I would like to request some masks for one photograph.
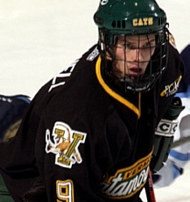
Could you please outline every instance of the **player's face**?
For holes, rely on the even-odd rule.
[[[114,70],[113,68],[114,73],[118,78],[122,78],[126,76],[135,77],[137,77],[143,74],[144,74],[151,57],[154,53],[156,44],[155,37],[156,36],[152,35],[147,36],[143,35],[141,36],[118,36],[117,39],[116,45],[113,51],[114,57]]]

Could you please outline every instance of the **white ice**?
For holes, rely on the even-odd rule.
[[[97,29],[93,21],[93,15],[97,8],[99,0],[0,0],[0,94],[10,95],[17,94],[27,94],[32,98],[41,86],[59,72],[70,64],[92,45],[97,42]],[[190,41],[190,23],[189,0],[158,0],[159,5],[164,8],[167,14],[170,25],[170,30],[175,37],[178,50],[181,51]],[[187,165],[184,175],[178,179],[170,187],[155,190],[158,202],[190,202],[190,165]]]

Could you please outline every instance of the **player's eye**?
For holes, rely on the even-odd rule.
[[[130,43],[123,41],[122,42],[118,42],[117,47],[127,49],[134,49],[135,47]]]

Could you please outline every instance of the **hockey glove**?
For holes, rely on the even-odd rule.
[[[152,158],[150,165],[150,168],[153,173],[154,173],[161,169],[168,157],[170,151],[171,145],[173,142],[174,134],[178,125],[177,117],[178,117],[181,112],[181,111],[186,107],[182,106],[181,99],[178,97],[174,97],[173,101],[172,102],[167,110],[163,119],[159,122],[155,132],[154,148]]]

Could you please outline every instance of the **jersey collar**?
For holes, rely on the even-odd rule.
[[[130,109],[136,114],[139,119],[141,115],[140,102],[141,104],[141,93],[138,93],[138,106],[136,106],[131,102],[119,94],[111,88],[108,85],[105,81],[102,76],[101,69],[101,57],[99,56],[96,63],[96,75],[98,80],[100,84],[106,92],[107,93],[112,97]]]

